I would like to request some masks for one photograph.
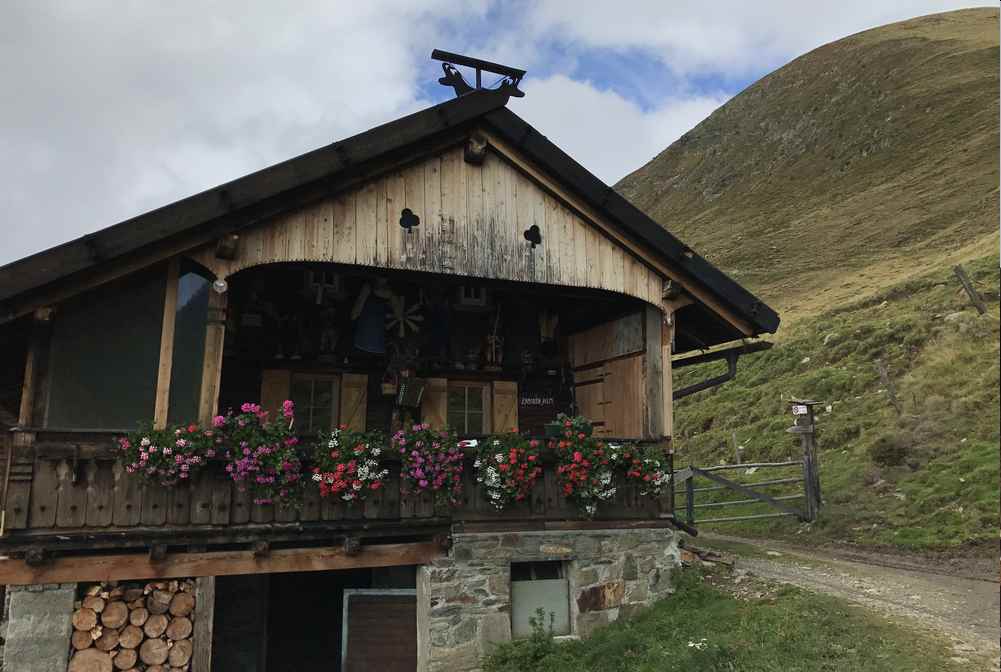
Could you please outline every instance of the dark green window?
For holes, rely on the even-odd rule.
[[[203,365],[209,298],[212,281],[206,271],[189,262],[183,262],[179,270],[177,304],[175,317],[173,354],[172,359],[168,417],[169,423],[184,423],[197,420]]]
[[[166,277],[166,269],[161,265],[94,289],[57,305],[53,319],[49,371],[48,401],[45,414],[45,426],[56,428],[133,429],[139,422],[152,420],[154,410]]]

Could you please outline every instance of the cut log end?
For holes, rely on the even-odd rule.
[[[81,631],[91,631],[97,624],[97,614],[91,608],[82,607],[74,612],[72,618],[72,623],[75,629]]]
[[[67,668],[68,672],[112,672],[113,666],[111,657],[107,652],[101,651],[95,648],[89,648],[84,650],[76,652],[73,656]]]

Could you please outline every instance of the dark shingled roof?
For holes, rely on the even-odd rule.
[[[756,333],[775,332],[780,321],[776,312],[697,254],[557,147],[505,106],[509,97],[496,91],[478,91],[434,106],[259,171],[20,260],[0,267],[0,317],[8,313],[13,300],[69,279],[105,263],[172,238],[219,225],[220,220],[230,220],[264,201],[271,201],[315,185],[330,184],[368,162],[388,157],[406,148],[462,127],[483,123],[572,192],[608,218],[637,243],[656,254],[706,290],[754,328]],[[711,333],[698,334],[698,348],[742,336],[711,315],[700,316],[694,323]]]

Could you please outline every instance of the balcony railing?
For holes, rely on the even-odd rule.
[[[228,477],[221,463],[200,471],[191,481],[167,489],[125,472],[116,455],[112,438],[122,434],[108,431],[31,429],[35,434],[34,446],[19,449],[14,456],[5,499],[5,530],[0,542],[0,552],[18,552],[45,538],[46,548],[91,549],[142,546],[157,543],[198,546],[245,542],[265,538],[273,542],[306,542],[351,533],[367,537],[416,537],[459,529],[534,529],[620,525],[667,524],[673,513],[668,496],[657,498],[641,495],[639,486],[621,485],[613,499],[600,505],[594,518],[589,520],[563,494],[558,481],[554,456],[543,453],[543,472],[526,501],[498,512],[488,501],[476,479],[472,455],[466,456],[461,499],[456,505],[436,504],[431,494],[401,495],[399,459],[386,450],[385,466],[390,472],[383,487],[355,506],[320,496],[317,488],[308,487],[300,508],[257,504]]]

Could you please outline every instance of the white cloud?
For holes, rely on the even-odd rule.
[[[483,15],[485,3],[426,0],[418,6],[405,0],[297,3],[293,11],[284,3],[249,4],[242,2],[125,4],[110,0],[39,2],[5,3],[0,8],[0,81],[4,81],[4,101],[0,108],[0,149],[6,159],[0,166],[0,264],[87,233],[426,106],[418,85],[433,76],[434,66],[426,58],[431,46],[442,40],[440,16],[461,22],[463,17]]]
[[[633,0],[629,3],[588,0],[540,0],[532,5],[524,20],[524,28],[536,35],[558,36],[581,45],[617,49],[647,49],[678,74],[724,72],[738,76],[760,72],[761,66],[776,66],[818,46],[866,29],[926,14],[990,3],[965,0],[841,0],[833,3],[808,0],[771,0],[767,2],[740,0]]]
[[[440,71],[427,57],[430,47],[442,46],[554,74],[525,80],[528,97],[510,106],[609,183],[643,164],[723,102],[730,92],[697,92],[690,86],[696,75],[739,77],[760,73],[822,43],[877,24],[967,4],[941,0],[812,2],[777,0],[769,3],[642,0],[612,3],[589,0],[541,0],[513,5],[502,0],[366,0],[305,0],[295,3],[210,2],[123,3],[118,0],[0,2],[0,79],[4,84],[0,128],[0,264],[87,233],[429,105],[421,91]],[[603,48],[660,59],[672,70],[640,105],[600,84],[572,79],[587,48]]]
[[[706,95],[691,95],[669,98],[654,109],[645,110],[613,91],[599,89],[591,83],[572,80],[562,74],[542,80],[525,80],[526,98],[508,103],[510,107],[584,166],[607,183],[612,184],[650,159],[720,106],[727,98],[726,94]]]

